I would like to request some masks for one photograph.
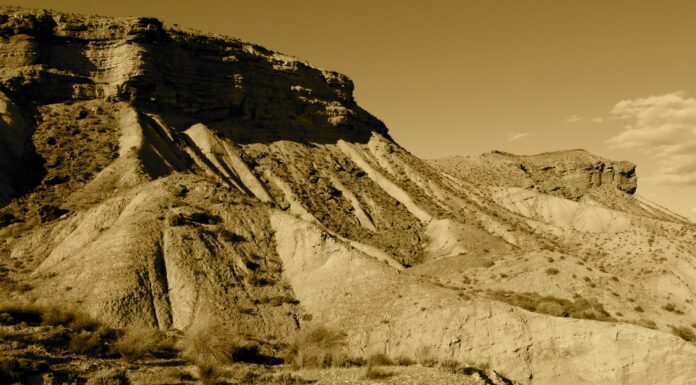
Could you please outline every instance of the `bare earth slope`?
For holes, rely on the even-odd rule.
[[[263,342],[282,343],[298,328],[320,323],[348,332],[350,347],[357,355],[379,352],[395,357],[426,351],[434,357],[481,364],[519,384],[696,384],[696,304],[696,226],[638,196],[634,164],[606,160],[579,150],[524,157],[501,153],[426,162],[411,155],[391,139],[384,124],[356,104],[349,78],[240,40],[183,30],[154,19],[92,17],[3,7],[0,13],[0,280],[8,298],[48,303],[90,314],[115,327],[138,325],[184,331],[202,317],[214,317]]]

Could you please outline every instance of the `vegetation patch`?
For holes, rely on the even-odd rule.
[[[363,364],[363,360],[359,359],[351,358],[345,353],[346,337],[344,333],[333,330],[323,326],[313,326],[308,328],[300,330],[292,339],[285,352],[285,362],[296,368],[309,367],[317,367],[321,368],[332,367],[339,367],[358,366]]]
[[[532,293],[528,292],[520,293],[502,290],[489,291],[489,295],[493,299],[534,312],[541,313],[558,317],[566,317],[610,322],[617,321],[604,308],[603,304],[593,298],[588,299],[578,296],[572,301],[551,296],[543,296],[537,293]]]
[[[694,343],[695,341],[696,343],[696,334],[692,330],[687,327],[677,326],[671,326],[672,332],[675,335],[681,338],[685,341]]]
[[[199,380],[205,384],[214,384],[218,382],[220,378],[220,367],[232,363],[234,354],[238,351],[239,345],[237,338],[229,329],[211,320],[202,320],[197,323],[187,331],[179,342],[179,346],[181,350],[181,356],[196,366],[199,374]]]

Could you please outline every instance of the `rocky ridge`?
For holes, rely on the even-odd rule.
[[[283,344],[297,329],[320,323],[345,331],[355,354],[381,352],[396,357],[426,350],[436,358],[483,363],[518,384],[694,383],[696,346],[671,332],[691,327],[696,311],[692,300],[696,274],[694,225],[634,194],[637,184],[634,164],[606,160],[579,150],[528,156],[493,153],[474,159],[461,158],[424,162],[392,141],[384,124],[356,104],[348,77],[240,40],[189,31],[148,18],[107,18],[3,7],[0,15],[0,277],[9,298],[55,304],[92,315],[113,326],[142,326],[183,331],[201,319],[213,316],[243,334],[270,345]]]

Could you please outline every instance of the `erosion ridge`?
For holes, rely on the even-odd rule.
[[[580,150],[524,156],[495,152],[478,157],[422,161],[394,142],[383,123],[356,104],[348,77],[240,40],[190,31],[149,18],[112,18],[3,7],[0,12],[0,274],[8,298],[56,305],[91,315],[110,325],[185,330],[201,319],[213,317],[249,337],[277,347],[298,329],[317,323],[344,331],[356,356],[379,352],[395,358],[426,350],[436,358],[483,363],[519,384],[683,383],[696,377],[696,345],[671,331],[692,327],[696,312],[692,299],[696,285],[696,228],[686,220],[638,196],[635,164],[607,160]]]

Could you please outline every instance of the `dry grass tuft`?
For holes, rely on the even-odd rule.
[[[685,341],[690,342],[696,342],[696,335],[692,330],[687,327],[675,326],[670,326],[673,334],[681,338]]]
[[[612,322],[617,320],[604,309],[604,306],[596,298],[590,298],[576,297],[574,301],[548,296],[541,296],[540,294],[527,292],[523,293],[501,290],[488,292],[491,298],[506,303],[523,308],[529,311],[546,314],[559,317],[567,317]]]
[[[189,329],[185,333],[178,344],[182,357],[197,366],[199,373],[199,379],[205,384],[213,384],[218,382],[219,374],[219,367],[225,365],[232,363],[234,354],[237,352],[239,344],[235,335],[231,330],[210,319],[201,319]]]
[[[171,350],[172,346],[158,330],[149,328],[129,328],[117,339],[112,348],[113,352],[118,354],[123,359],[128,362],[133,362],[139,360],[151,358],[155,357],[159,353]]]
[[[366,379],[382,379],[390,377],[394,374],[390,372],[375,366],[369,365],[365,368],[365,373],[363,374],[363,378]]]
[[[299,331],[291,341],[285,353],[285,362],[291,364],[296,368],[307,367],[337,367],[352,366],[361,363],[354,359],[350,359],[344,352],[346,335],[344,333],[335,331],[322,326],[315,326]]]
[[[438,360],[431,347],[423,346],[419,346],[421,347],[417,348],[415,353],[416,361],[419,365],[426,367],[433,367],[438,364]]]
[[[97,373],[97,374],[87,380],[86,385],[127,385],[131,383],[129,381],[125,371],[121,369],[107,369]]]

